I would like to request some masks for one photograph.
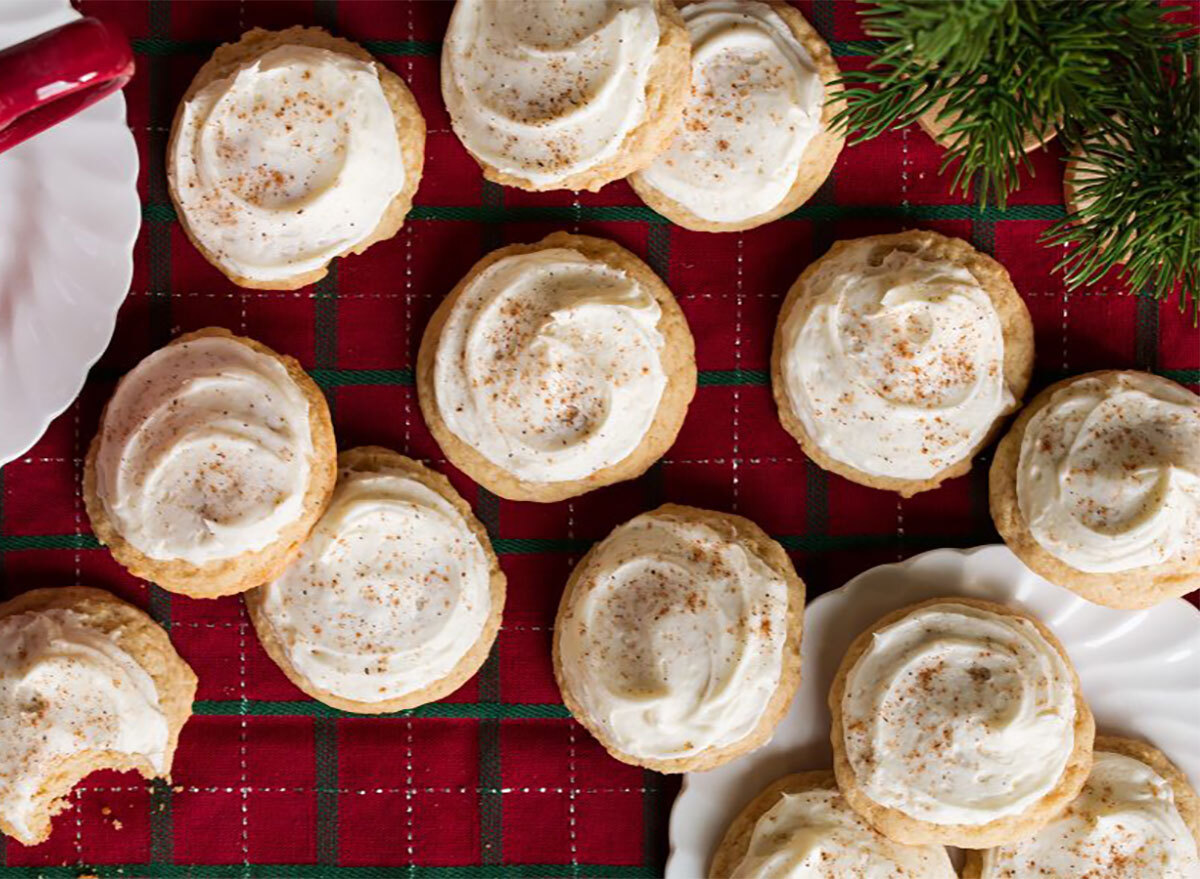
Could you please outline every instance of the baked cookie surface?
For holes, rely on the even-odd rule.
[[[826,102],[840,73],[827,44],[794,7],[780,0],[741,2],[734,0],[702,0],[679,7],[692,43],[691,95],[671,145],[648,167],[630,176],[629,182],[645,203],[677,224],[693,230],[734,231],[753,228],[780,217],[806,202],[829,175],[845,140],[828,129],[837,105]]]
[[[449,24],[441,60],[442,92],[456,135],[492,181],[529,190],[595,190],[649,164],[670,143],[689,91],[689,37],[671,0],[458,0]]]
[[[35,589],[0,605],[0,832],[25,845],[34,845],[50,837],[52,817],[68,808],[71,789],[91,772],[102,769],[135,770],[147,778],[168,778],[181,728],[192,713],[197,677],[173,648],[165,631],[143,612],[103,590],[84,587]]]
[[[1035,836],[1010,845],[967,853],[962,879],[1020,879],[1027,876],[1052,876],[1058,879],[1192,879],[1200,874],[1200,859],[1196,853],[1200,838],[1200,799],[1181,771],[1155,748],[1135,739],[1101,736],[1096,738],[1093,769],[1079,796],[1065,810]]]
[[[265,649],[290,680],[312,697],[336,708],[363,713],[381,713],[413,707],[441,698],[461,686],[483,663],[498,631],[505,597],[505,579],[483,526],[444,476],[386,448],[360,447],[339,454],[339,480],[328,507],[293,562],[279,577],[245,595],[250,617]]]
[[[1028,837],[1054,817],[1080,791],[1091,765],[1094,722],[1075,673],[1059,642],[1041,622],[1000,604],[959,597],[946,597],[913,604],[887,615],[855,639],[839,667],[828,699],[832,716],[831,739],[839,788],[853,808],[886,837],[908,844],[939,843],[976,849]]]
[[[85,506],[95,535],[132,574],[191,597],[213,597],[244,591],[276,576],[295,554],[328,501],[336,475],[336,451],[328,407],[323,394],[296,361],[252,340],[215,327],[183,335],[145,358],[122,378],[103,412],[85,461],[83,491]]]
[[[298,289],[324,277],[331,259],[366,250],[371,244],[395,236],[409,210],[422,174],[426,127],[418,105],[403,81],[355,43],[333,36],[319,28],[293,27],[282,31],[250,30],[236,43],[221,45],[196,75],[177,110],[169,141],[167,163],[169,192],[185,233],[206,259],[239,286],[258,289]]]
[[[1027,405],[998,446],[989,475],[990,508],[996,527],[1011,549],[1036,573],[1097,603],[1118,608],[1146,607],[1200,588],[1200,397],[1168,379],[1134,371],[1100,371],[1069,378],[1046,388]]]
[[[762,879],[784,875],[792,879],[845,879],[849,877],[900,879],[958,879],[945,847],[935,845],[907,846],[893,841],[874,830],[849,805],[840,794],[832,770],[798,772],[775,781],[754,798],[731,823],[713,857],[709,874],[712,879]]]
[[[1004,267],[960,240],[924,230],[841,241],[802,273],[784,300],[775,331],[772,358],[772,386],[781,422],[813,460],[823,468],[860,484],[895,491],[907,497],[970,471],[973,456],[992,439],[1005,416],[1018,407],[1033,368],[1033,330],[1028,311]]]
[[[681,426],[696,385],[694,344],[685,319],[672,294],[647,265],[625,249],[607,240],[558,232],[533,245],[512,245],[495,251],[479,261],[442,302],[424,331],[418,359],[417,386],[421,411],[436,441],[452,463],[497,495],[513,500],[556,501],[640,475],[670,447]]]
[[[668,504],[617,527],[579,562],[566,585],[555,622],[553,652],[555,673],[564,701],[576,719],[618,760],[667,773],[713,768],[766,742],[786,710],[799,682],[804,587],[784,549],[751,521],[734,515]]]

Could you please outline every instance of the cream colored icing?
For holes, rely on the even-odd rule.
[[[1025,879],[1029,877],[1052,877],[1056,879],[1198,879],[1200,871],[1196,840],[1180,815],[1170,783],[1149,766],[1136,759],[1118,753],[1096,751],[1090,776],[1079,796],[1053,822],[1025,840],[982,852],[981,879]]]
[[[491,611],[490,566],[486,551],[460,511],[440,494],[401,470],[358,471],[343,469],[329,507],[304,545],[300,556],[279,578],[263,587],[262,611],[288,655],[292,667],[316,687],[341,698],[363,702],[380,702],[418,691],[446,677],[479,639]]]
[[[639,175],[639,180],[707,222],[721,223],[739,222],[774,210],[789,193],[796,180],[806,148],[819,130],[825,89],[810,54],[778,12],[767,3],[732,0],[704,0],[681,9],[692,43],[692,92],[680,127],[670,147]]]
[[[814,789],[796,793],[783,793],[776,804],[759,818],[753,829],[745,856],[734,869],[731,879],[958,879],[945,847],[936,845],[910,846],[894,842],[876,831],[854,812],[836,790]]]
[[[585,172],[618,154],[627,136],[643,122],[647,111],[646,92],[659,41],[659,27],[653,0],[459,0],[451,18],[442,55],[442,92],[456,134],[471,153],[490,166],[541,187],[551,187],[572,176]]]
[[[987,293],[967,268],[898,249],[872,259],[873,243],[866,241],[827,260],[806,285],[813,306],[793,308],[783,327],[781,374],[789,404],[810,438],[830,457],[868,475],[918,480],[927,479],[971,455],[996,420],[1016,402],[1004,377],[1004,336],[999,316]]]
[[[150,558],[199,564],[262,549],[277,540],[283,529],[301,516],[311,473],[313,449],[307,398],[279,361],[230,338],[213,336],[170,345],[146,357],[123,378],[105,411],[96,463],[97,493],[118,532],[135,548]]]
[[[867,649],[848,672],[842,704],[842,723],[846,755],[860,789],[875,802],[927,823],[977,826],[1002,817],[1021,814],[1058,785],[1075,745],[1076,702],[1072,675],[1061,655],[1027,619],[948,602],[921,608],[875,632]]]
[[[1153,565],[1200,560],[1200,398],[1178,385],[1147,373],[1125,372],[1111,383],[1096,377],[1081,378],[1055,392],[1050,401],[1031,418],[1022,437],[1016,484],[1018,505],[1034,539],[1049,553],[1077,570],[1095,573],[1112,573]]]
[[[576,699],[621,752],[642,758],[673,759],[736,743],[755,730],[781,678],[783,645],[787,636],[788,588],[786,580],[740,543],[727,540],[707,524],[662,513],[648,513],[619,527],[589,555],[576,583],[559,638],[562,670]]]
[[[44,796],[46,783],[64,763],[82,752],[111,752],[145,758],[159,775],[167,774],[168,725],[153,678],[109,635],[89,626],[85,617],[70,609],[56,608],[11,615],[0,619],[0,815],[22,841],[32,842],[38,815],[49,806]]]
[[[495,465],[524,481],[546,483],[580,479],[626,458],[639,446],[654,420],[667,380],[661,359],[664,340],[657,327],[662,310],[654,296],[627,273],[564,247],[505,257],[484,270],[463,289],[446,320],[435,355],[433,384],[438,410],[448,430]]]
[[[223,268],[255,281],[277,281],[312,271],[369,238],[407,179],[394,117],[373,63],[312,46],[287,45],[274,48],[228,75],[205,85],[183,105],[172,156],[179,204],[191,232]]]

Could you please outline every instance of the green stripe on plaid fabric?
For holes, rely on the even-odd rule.
[[[473,222],[489,224],[537,221],[643,222],[653,224],[670,224],[667,219],[646,206],[592,205],[514,205],[510,206],[434,205],[417,204],[408,215],[410,220]],[[1064,217],[1063,205],[1011,205],[1004,210],[990,205],[983,210],[968,204],[853,205],[842,206],[809,202],[781,219],[785,221],[897,218],[917,220],[972,220],[982,216],[995,221],[1014,220],[1055,220]],[[143,220],[148,223],[170,223],[176,220],[175,210],[168,202],[143,205]]]
[[[561,719],[571,716],[565,706],[558,703],[504,703],[494,701],[473,703],[445,702],[428,703],[416,708],[374,715],[378,717],[406,718],[522,720],[535,719]],[[346,712],[315,701],[271,701],[245,700],[244,715],[254,717],[301,717],[362,718],[361,714]],[[242,699],[234,700],[202,700],[194,702],[193,711],[196,715],[226,717],[243,715]]]
[[[150,285],[149,314],[150,348],[159,348],[171,338],[172,314],[170,295],[172,283],[171,229],[168,225],[154,224],[146,229],[148,252],[148,281]],[[150,793],[150,861],[155,864],[171,864],[174,858],[173,795],[170,784],[156,779]],[[163,126],[152,126],[148,133],[147,196],[150,202],[168,201],[165,169],[168,132]],[[172,119],[173,112],[166,59],[157,57],[149,61],[147,78],[150,119]],[[153,619],[169,631],[172,623],[172,594],[151,582],[148,586],[148,610]],[[171,11],[168,3],[154,3],[148,9],[148,33],[153,38],[166,38],[170,33]]]
[[[338,764],[338,733],[337,718],[332,716],[319,716],[314,719],[314,744],[316,771],[316,851],[318,864],[336,864],[338,860],[339,845],[338,798],[339,771]]]
[[[491,864],[467,866],[425,866],[419,865],[388,867],[305,864],[257,864],[252,866],[255,879],[537,879],[552,879],[573,873],[572,864]],[[144,876],[162,877],[168,879],[237,879],[246,875],[242,864],[214,865],[155,865],[140,863],[91,865],[83,874],[77,866],[18,866],[0,867],[0,879],[80,879],[81,875],[104,879],[127,879]],[[588,864],[580,866],[577,875],[583,879],[652,879],[657,872],[643,866],[607,865]]]
[[[498,718],[481,717],[478,733],[479,753],[478,762],[480,826],[480,859],[482,864],[499,864],[502,859],[503,840],[502,825],[503,801],[499,789],[502,783],[500,734]],[[500,701],[500,646],[498,638],[478,674],[478,701],[485,705],[497,705]],[[499,529],[500,498],[480,485],[478,490],[476,512],[492,541],[496,542]]]
[[[4,527],[4,509],[5,487],[4,488],[6,469],[0,465],[0,533],[3,533]],[[0,867],[3,867],[7,862],[7,845],[5,839],[0,838]],[[4,550],[0,549],[0,582],[5,582],[4,570],[5,566]]]
[[[764,370],[736,370],[707,370],[698,372],[697,380],[698,386],[759,386],[769,384],[768,373]]]

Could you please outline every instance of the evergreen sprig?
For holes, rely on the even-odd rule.
[[[949,123],[944,136],[950,144],[942,168],[956,167],[952,188],[968,194],[974,180],[981,202],[993,198],[1002,208],[1017,184],[1021,166],[1030,167],[1024,151],[1025,138],[1056,128],[1076,136],[1097,126],[1121,95],[1131,61],[1167,44],[1179,31],[1153,0],[874,0],[864,13],[868,35],[886,42],[883,51],[866,70],[846,72],[841,79],[844,104],[833,120],[837,129],[856,133],[853,143],[872,138],[887,130],[909,124],[943,101],[938,120]]]
[[[1181,45],[1164,57],[1148,52],[1131,69],[1120,108],[1100,127],[1087,134],[1079,141],[1074,200],[1079,210],[1049,229],[1043,239],[1046,243],[1072,245],[1059,266],[1071,288],[1096,282],[1121,264],[1130,289],[1165,297],[1178,286],[1180,310],[1191,308],[1195,320],[1200,289],[1200,81],[1194,60]]]
[[[1078,211],[1049,230],[1042,240],[1072,247],[1059,265],[1069,288],[1094,283],[1122,263],[1131,288],[1163,296],[1181,286],[1180,306],[1196,305],[1200,268],[1200,101],[1195,64],[1184,48],[1186,35],[1172,16],[1187,7],[1165,7],[1153,0],[868,0],[863,14],[869,36],[884,41],[882,51],[866,70],[845,72],[840,81],[844,89],[833,125],[859,142],[909,124],[936,106],[948,146],[941,170],[955,169],[951,189],[968,194],[973,184],[981,204],[993,199],[1002,209],[1018,183],[1021,167],[1033,170],[1024,150],[1027,140],[1058,135],[1068,150],[1080,148],[1088,159],[1076,181]]]

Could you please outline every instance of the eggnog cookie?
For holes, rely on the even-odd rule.
[[[583,558],[572,572],[561,600],[555,624],[553,648],[554,670],[564,701],[575,718],[618,760],[668,773],[710,769],[765,743],[783,716],[799,683],[804,587],[784,549],[751,521],[739,516],[668,504],[619,526]]]
[[[649,164],[671,141],[689,94],[689,39],[681,18],[670,0],[458,0],[450,21],[441,58],[442,92],[456,135],[492,181],[533,191],[561,189],[594,191]]]
[[[355,43],[332,36],[320,28],[293,27],[282,31],[250,30],[236,43],[222,45],[198,72],[176,112],[168,146],[167,167],[170,195],[186,234],[205,258],[235,283],[246,288],[287,290],[301,288],[324,277],[332,258],[365,251],[371,244],[395,236],[408,212],[422,174],[426,128],[419,107],[403,81]]]
[[[123,377],[103,412],[85,461],[83,492],[86,509],[97,538],[132,575],[158,583],[165,589],[198,598],[213,597],[244,591],[276,577],[295,555],[327,504],[336,476],[336,451],[328,407],[323,394],[294,359],[276,353],[260,343],[217,327],[186,334],[144,359]]]
[[[277,579],[246,594],[248,612],[264,648],[292,682],[313,698],[339,709],[362,713],[380,713],[418,706],[452,693],[482,666],[497,634],[505,598],[505,579],[484,528],[445,477],[402,455],[379,447],[360,447],[339,454],[339,479],[328,508],[305,542],[298,557]]]
[[[846,879],[851,876],[871,879],[957,879],[957,875],[944,846],[906,846],[893,841],[874,830],[846,802],[838,790],[833,771],[798,772],[775,781],[746,806],[730,826],[714,856],[710,871],[711,879],[764,879],[786,875],[790,879]]]
[[[1141,372],[1100,371],[1069,378],[1045,389],[1024,409],[998,447],[990,472],[990,508],[995,525],[1011,549],[1036,573],[1099,604],[1120,608],[1146,607],[1200,588],[1200,397],[1167,379]]]
[[[1200,800],[1183,774],[1159,750],[1133,739],[1097,736],[1092,771],[1079,796],[1064,811],[1032,838],[980,852],[968,852],[963,879],[1022,879],[1026,877],[1054,877],[1058,879],[1195,879],[1200,873],[1197,845],[1200,841]]]
[[[649,166],[628,180],[647,205],[688,230],[733,231],[754,228],[784,215],[807,201],[829,175],[845,140],[829,129],[837,105],[828,101],[840,72],[826,43],[796,9],[781,0],[702,0],[680,6],[692,43],[691,69],[692,89],[681,123],[669,147]]]
[[[1090,768],[1095,724],[1068,658],[1051,632],[1037,620],[1002,605],[968,598],[948,597],[917,603],[887,615],[855,639],[839,667],[829,697],[834,765],[840,790],[852,807],[885,836],[906,844],[938,843],[974,848],[998,845],[1029,836],[1053,818],[1079,793]]]
[[[69,793],[84,777],[97,770],[136,770],[147,778],[168,778],[181,728],[191,715],[197,677],[175,651],[166,634],[148,615],[105,591],[81,586],[32,590],[0,605],[0,832],[25,845],[35,845],[50,837],[52,817],[70,807]]]
[[[640,475],[670,447],[680,428],[697,385],[693,341],[684,316],[670,291],[640,259],[611,241],[559,232],[531,245],[513,245],[496,250],[478,262],[442,302],[424,332],[418,359],[417,386],[421,410],[432,433],[449,460],[489,490],[507,499],[552,502]]]
[[[997,431],[1005,415],[1017,408],[1028,383],[1033,363],[1033,330],[1028,311],[1003,266],[960,240],[924,230],[841,241],[802,273],[785,298],[776,327],[772,358],[772,383],[781,423],[817,464],[852,481],[910,496],[970,471],[973,457]]]

